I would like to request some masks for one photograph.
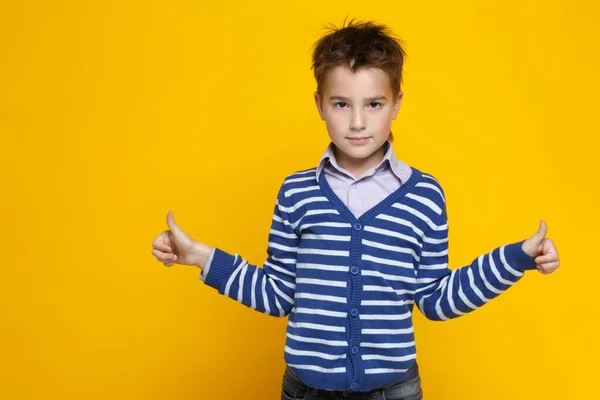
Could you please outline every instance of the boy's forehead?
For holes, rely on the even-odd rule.
[[[362,67],[357,69],[353,72],[348,66],[336,66],[326,74],[325,79],[324,91],[325,97],[336,96],[352,97],[350,96],[371,97],[385,95],[390,96],[392,91],[388,74],[384,71],[378,68],[372,67]]]

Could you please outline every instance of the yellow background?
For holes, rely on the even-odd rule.
[[[280,393],[286,320],[268,317],[242,306],[200,283],[196,267],[165,267],[151,256],[151,240],[165,229],[168,209],[193,238],[263,264],[276,191],[286,175],[315,165],[330,140],[311,98],[316,85],[310,69],[310,51],[326,23],[340,25],[345,16],[384,22],[407,43],[403,106],[393,127],[397,157],[437,177],[446,191],[450,224],[450,268],[458,268],[495,247],[532,236],[544,218],[561,255],[562,267],[550,277],[531,271],[516,286],[478,311],[448,322],[432,322],[415,313],[418,356],[426,399],[598,399],[599,354],[598,176],[599,7],[595,1],[513,0],[498,2],[460,1],[301,1],[293,2],[205,1],[4,1],[0,2],[0,188],[1,235],[0,318],[0,399],[277,399]]]

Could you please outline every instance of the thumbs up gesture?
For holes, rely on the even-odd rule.
[[[166,220],[169,230],[164,231],[160,235],[156,237],[152,243],[152,254],[166,266],[171,266],[177,263],[185,265],[196,265],[199,253],[198,248],[198,243],[188,236],[179,226],[174,219],[172,211],[169,211]]]
[[[539,229],[534,235],[523,242],[522,248],[525,253],[534,258],[537,265],[537,270],[543,274],[549,274],[555,271],[559,267],[560,263],[556,248],[553,242],[550,238],[546,238],[547,228],[545,223],[542,219]]]

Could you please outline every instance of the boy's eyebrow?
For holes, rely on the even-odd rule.
[[[329,97],[329,101],[336,100],[340,100],[345,102],[349,102],[350,100],[349,98],[341,96],[335,95]],[[369,102],[380,100],[387,100],[387,98],[385,96],[381,95],[365,99]]]

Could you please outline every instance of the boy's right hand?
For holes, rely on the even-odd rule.
[[[185,265],[197,265],[198,252],[196,242],[187,235],[177,224],[174,219],[172,211],[169,211],[166,219],[169,230],[164,231],[160,235],[156,237],[152,243],[153,249],[152,254],[166,266],[171,266],[177,263]]]

